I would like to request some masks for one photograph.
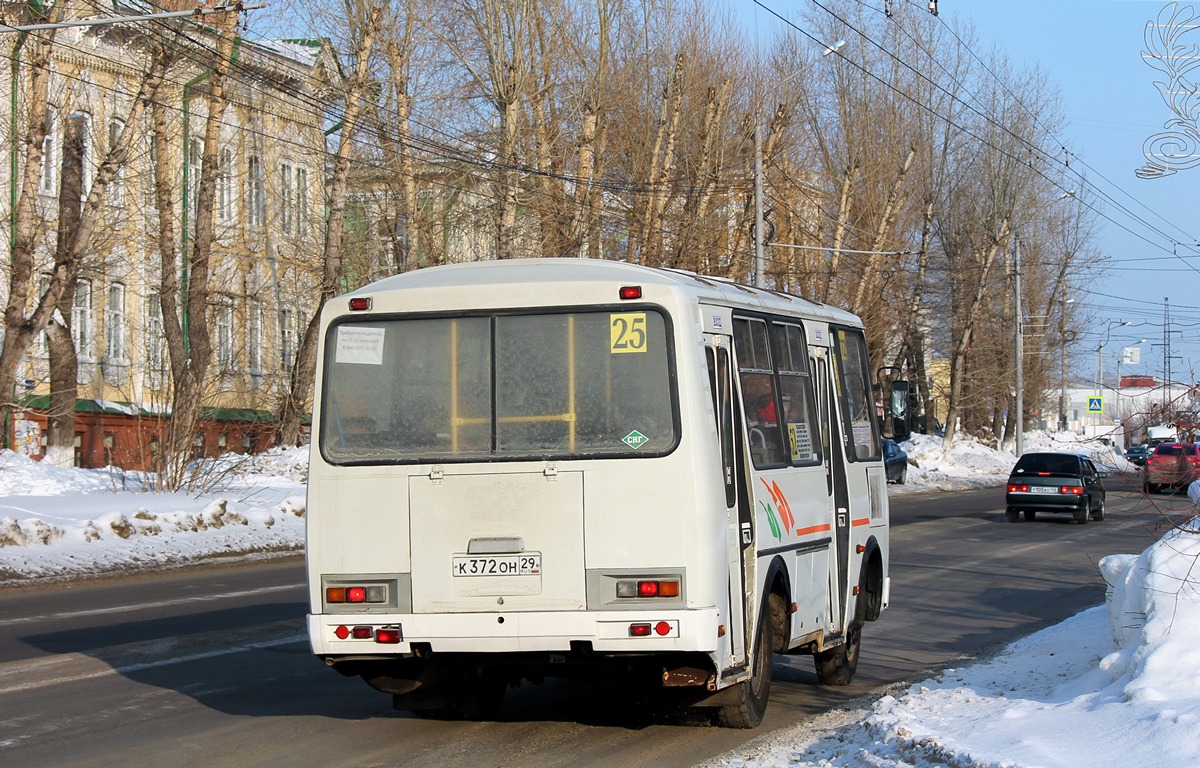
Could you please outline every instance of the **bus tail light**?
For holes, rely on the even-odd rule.
[[[370,310],[372,305],[372,299],[369,297],[354,297],[349,300],[349,309],[352,311],[363,311]]]
[[[390,627],[386,628],[380,628],[375,630],[375,640],[377,643],[392,644],[398,644],[401,640],[401,630],[397,627]]]
[[[661,580],[626,580],[618,581],[616,587],[617,598],[674,598],[680,596],[680,581],[672,579],[665,579]]]
[[[649,622],[638,622],[629,624],[629,637],[651,637],[655,635],[662,637],[666,637],[672,635],[676,630],[676,626],[671,622],[665,620],[661,620],[653,623]]]
[[[619,290],[619,298],[622,300],[633,300],[642,298],[642,286],[622,286]]]
[[[358,640],[371,640],[375,635],[375,629],[371,626],[359,626],[349,627],[345,625],[338,625],[334,631],[334,636],[341,640],[345,640],[351,638]]]
[[[338,587],[328,587],[325,592],[326,602],[331,604],[382,603],[387,602],[387,586],[373,585]]]

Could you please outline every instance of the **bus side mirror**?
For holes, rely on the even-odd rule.
[[[909,381],[893,381],[891,385],[891,402],[892,432],[894,439],[901,440],[907,439],[911,433],[911,417],[909,393]]]

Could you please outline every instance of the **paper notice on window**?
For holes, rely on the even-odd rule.
[[[338,330],[336,345],[335,362],[349,364],[382,365],[384,345],[385,329],[380,328],[341,326]]]

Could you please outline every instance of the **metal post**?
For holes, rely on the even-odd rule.
[[[755,256],[754,286],[760,288],[765,287],[765,264],[763,234],[763,177],[761,137],[761,115],[756,112],[753,138],[754,142],[754,198],[755,220],[754,226]]]
[[[1061,301],[1060,312],[1060,342],[1062,346],[1061,355],[1060,390],[1060,414],[1059,427],[1063,430],[1067,429],[1068,423],[1066,414],[1069,403],[1066,387],[1067,379],[1067,362],[1066,314],[1065,305],[1074,301],[1065,298]]]
[[[1023,328],[1020,256],[1020,242],[1018,238],[1014,243],[1014,263],[1015,309],[1016,341],[1015,345],[1016,363],[1016,454],[1019,458],[1023,453]]]

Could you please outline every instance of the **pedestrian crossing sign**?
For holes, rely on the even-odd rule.
[[[1104,409],[1103,404],[1103,396],[1094,396],[1088,398],[1088,405],[1087,409],[1089,413],[1103,413]]]

